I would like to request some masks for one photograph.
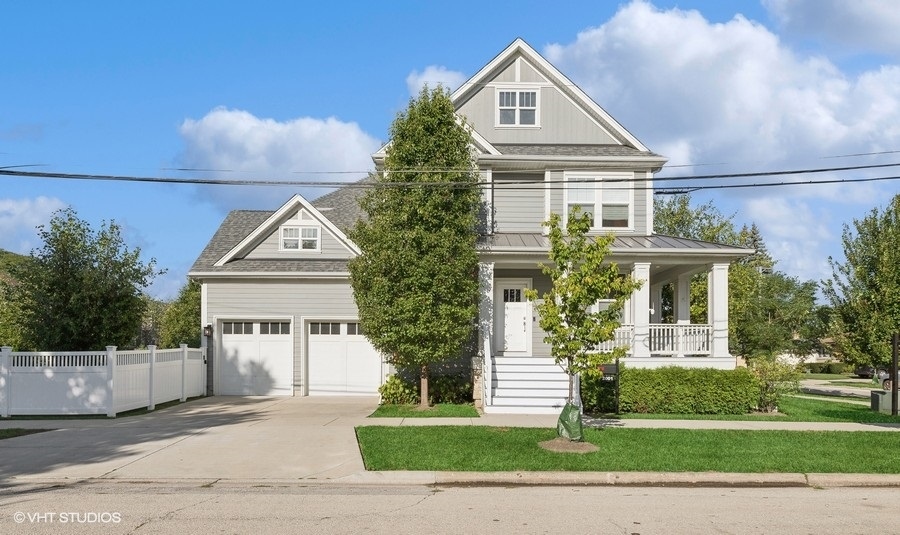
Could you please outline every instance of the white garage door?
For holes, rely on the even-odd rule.
[[[221,329],[221,350],[216,361],[219,383],[216,393],[222,395],[292,395],[293,373],[293,336],[290,322],[283,321],[223,321]]]
[[[382,381],[382,360],[380,355],[371,345],[362,333],[359,322],[309,322],[308,327],[308,371],[310,395],[347,395],[376,394]]]

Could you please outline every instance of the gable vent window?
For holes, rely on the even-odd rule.
[[[498,96],[498,108],[497,123],[501,126],[538,126],[538,92],[535,90],[519,91],[511,90],[501,90],[497,92]]]
[[[282,226],[280,230],[281,235],[280,244],[280,250],[285,251],[320,251],[320,228],[317,226]]]

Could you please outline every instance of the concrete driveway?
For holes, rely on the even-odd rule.
[[[115,419],[41,420],[16,420],[0,422],[0,427],[51,428],[55,430],[0,441],[0,480],[8,484],[38,480],[74,480],[90,478],[154,479],[228,479],[315,480],[339,478],[365,470],[353,431],[377,407],[378,397],[212,397],[186,403],[149,414]]]

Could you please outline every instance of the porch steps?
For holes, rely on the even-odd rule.
[[[492,366],[492,402],[483,409],[488,413],[529,414],[558,414],[564,405],[568,392],[568,378],[551,357],[514,357],[494,356]]]

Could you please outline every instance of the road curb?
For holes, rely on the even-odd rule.
[[[330,481],[342,484],[377,485],[432,485],[455,486],[632,486],[711,487],[808,487],[819,488],[860,487],[900,487],[900,474],[833,474],[678,472],[498,472],[415,471],[379,472],[364,472]]]

